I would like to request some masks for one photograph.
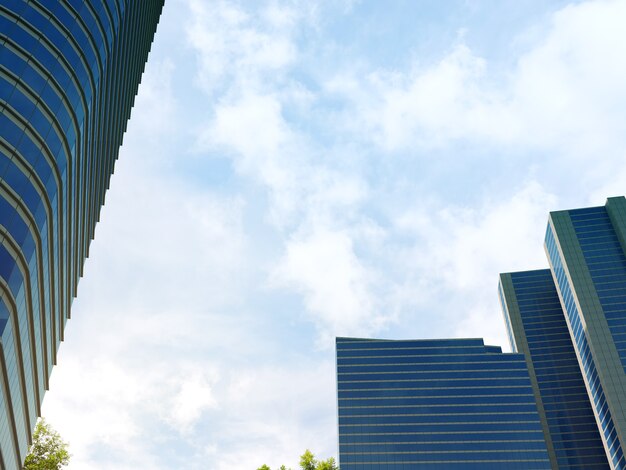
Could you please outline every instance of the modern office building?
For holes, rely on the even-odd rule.
[[[626,221],[626,200],[622,197],[608,199],[605,206],[563,211],[551,212],[545,240],[545,248],[556,287],[588,393],[611,466],[615,469],[625,469],[624,448],[626,441]]]
[[[499,294],[512,351],[523,353],[526,360],[537,403],[545,438],[553,469],[565,470],[610,469],[609,465],[567,325],[550,269],[500,274]]]
[[[0,467],[6,469],[20,468],[31,441],[31,433],[37,418],[66,322],[110,178],[163,5],[163,0],[1,0],[0,5],[0,452]]]
[[[606,206],[551,212],[544,245],[551,269],[500,274],[499,295],[513,354],[502,354],[498,347],[484,346],[481,340],[463,339],[400,341],[337,338],[337,370],[340,468],[345,469],[502,469],[533,469],[574,470],[603,469],[626,470],[624,451],[626,443],[626,198],[608,198]]]
[[[480,339],[458,339],[403,341],[339,338],[336,342],[339,428],[339,456],[341,470],[472,469],[480,470],[525,469],[552,469],[524,355],[516,353],[503,354],[499,347],[485,346]]]

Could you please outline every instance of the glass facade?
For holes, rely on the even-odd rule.
[[[626,469],[626,462],[623,449],[626,442],[626,380],[624,356],[626,349],[626,259],[624,255],[626,228],[626,199],[621,198],[608,198],[606,206],[555,212],[551,212],[546,235],[545,246],[554,279],[577,356],[611,468]]]
[[[485,346],[480,339],[462,339],[399,341],[339,338],[336,343],[340,466],[343,470],[383,469],[387,470],[430,469],[551,469],[551,465],[524,354],[503,354],[499,347]]]
[[[623,367],[626,367],[626,257],[605,207],[596,207],[569,211],[570,218],[596,292],[603,311]]]
[[[164,0],[1,0],[0,5],[0,422],[0,450],[2,469],[20,468],[31,440],[31,432],[37,418],[66,322],[99,214],[162,8]]]
[[[512,349],[525,355],[535,393],[553,468],[575,470],[610,468],[586,389],[566,321],[550,269],[501,274],[499,288],[500,298],[509,336]]]

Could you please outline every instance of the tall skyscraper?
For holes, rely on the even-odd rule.
[[[67,319],[109,181],[163,4],[163,0],[1,0],[0,5],[0,452],[0,467],[7,469],[20,468],[32,438],[31,433],[37,418]]]
[[[566,322],[550,269],[501,274],[499,288],[500,299],[512,350],[524,354],[533,387],[553,469],[558,470],[608,469],[609,465]]]
[[[545,247],[553,277],[586,386],[612,469],[625,469],[624,448],[626,442],[626,200],[622,197],[608,199],[605,206],[554,212],[550,213],[545,242]]]
[[[528,469],[550,469],[551,465],[524,356],[520,354],[503,354],[499,347],[485,346],[480,339],[464,339],[397,341],[336,338],[340,468],[344,470],[473,469],[477,470]]]

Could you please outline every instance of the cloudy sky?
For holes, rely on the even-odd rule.
[[[626,1],[568,2],[564,1],[368,0],[167,0],[78,293],[43,408],[44,415],[70,442],[74,469],[186,469],[253,470],[262,464],[295,466],[299,454],[307,447],[321,456],[336,455],[337,440],[333,341],[336,335],[391,338],[484,337],[488,343],[507,346],[496,291],[498,272],[547,267],[542,243],[548,211],[603,204],[606,197],[626,193]]]

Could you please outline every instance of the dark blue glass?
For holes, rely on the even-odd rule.
[[[547,452],[538,414],[523,356],[519,354],[502,354],[500,348],[484,345],[481,340],[450,340],[390,341],[338,338],[337,343],[340,467],[348,469],[367,468],[456,468],[460,469],[489,468],[550,468]]]
[[[21,468],[50,375],[79,276],[95,226],[130,111],[163,4],[162,0],[127,2],[94,0],[85,1],[3,0],[0,6],[0,229],[0,355],[0,468]]]
[[[607,405],[605,394],[599,381],[596,367],[591,355],[588,340],[583,328],[578,309],[573,299],[572,290],[569,280],[566,275],[562,260],[557,247],[554,232],[552,226],[548,225],[545,241],[547,253],[552,267],[553,276],[556,280],[556,286],[559,290],[563,301],[564,311],[567,316],[573,335],[573,341],[579,353],[582,370],[588,384],[588,395],[601,423],[600,430],[608,444],[605,448],[611,449],[610,457],[614,466],[623,459],[623,452],[620,446],[613,446],[616,439],[614,424]],[[591,211],[587,209],[569,212],[572,221],[583,218]]]

